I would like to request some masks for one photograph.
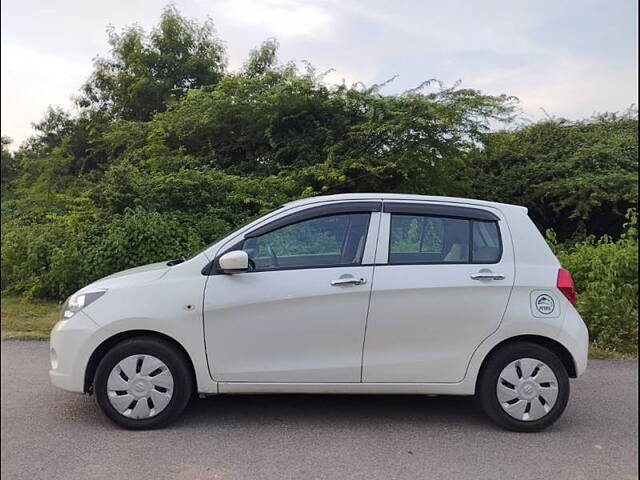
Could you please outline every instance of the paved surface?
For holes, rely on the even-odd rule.
[[[573,383],[571,399],[565,415],[549,430],[535,434],[517,434],[496,429],[476,408],[472,398],[450,397],[429,398],[417,396],[229,396],[194,401],[180,420],[167,429],[151,432],[128,432],[115,427],[100,413],[92,397],[58,391],[48,382],[48,344],[41,342],[7,342],[2,342],[1,451],[2,479],[165,479],[206,479],[255,478],[302,479],[482,478],[557,479],[629,479],[638,477],[637,362],[613,361],[591,361],[587,374]]]

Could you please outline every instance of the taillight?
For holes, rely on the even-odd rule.
[[[570,273],[567,269],[560,268],[558,272],[557,281],[557,288],[560,290],[573,306],[576,306],[577,302],[577,293],[572,277]]]

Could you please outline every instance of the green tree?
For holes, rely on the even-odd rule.
[[[268,39],[258,48],[251,51],[248,58],[243,67],[243,71],[246,76],[253,77],[263,75],[269,71],[273,71],[277,64],[277,53],[279,45],[276,39]]]
[[[127,120],[149,120],[154,113],[165,109],[169,102],[179,99],[189,90],[208,85],[215,85],[223,75],[226,61],[223,45],[216,37],[212,21],[208,20],[202,24],[186,19],[171,5],[163,11],[158,25],[149,35],[137,26],[129,27],[119,34],[109,29],[109,40],[112,55],[108,58],[98,58],[95,62],[94,71],[78,98],[80,107],[96,109]]]
[[[482,141],[482,147],[473,149],[467,159],[467,168],[461,173],[471,180],[470,194],[476,197],[525,205],[538,225],[543,228],[553,228],[561,241],[573,238],[582,239],[587,233],[599,236],[606,234],[617,236],[621,233],[627,209],[636,205],[638,196],[638,133],[637,110],[632,109],[622,114],[604,114],[582,121],[548,120],[513,130],[486,134]]]
[[[3,192],[6,184],[16,177],[17,177],[20,171],[19,169],[19,165],[15,157],[7,147],[12,143],[12,139],[3,135],[1,138],[1,167],[0,176],[2,184]]]

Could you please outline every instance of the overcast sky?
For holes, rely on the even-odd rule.
[[[281,42],[280,60],[308,60],[320,71],[336,69],[327,79],[334,81],[381,83],[396,74],[400,76],[382,91],[396,94],[435,76],[449,86],[460,78],[463,86],[495,94],[505,93],[519,97],[524,114],[533,121],[547,114],[576,120],[596,112],[624,110],[637,101],[638,77],[637,0],[516,0],[378,1],[322,0],[181,0],[173,2],[184,15],[198,19],[213,18],[220,37],[225,41],[231,69],[240,67],[249,50],[268,37],[276,37]],[[1,131],[15,140],[14,147],[32,133],[31,123],[40,119],[47,105],[72,106],[71,98],[90,73],[94,56],[108,54],[105,26],[121,27],[137,23],[147,29],[155,25],[166,1],[144,0],[2,0],[1,57]]]

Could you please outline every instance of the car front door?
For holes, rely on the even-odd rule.
[[[311,207],[284,215],[247,233],[231,247],[221,248],[220,254],[239,249],[246,251],[250,260],[250,271],[236,274],[226,274],[214,271],[208,278],[204,299],[204,329],[209,366],[214,380],[229,382],[360,382],[364,332],[373,272],[373,260],[380,216],[380,202],[343,202]]]
[[[494,209],[423,203],[384,202],[376,260],[376,270],[371,300],[363,358],[363,382],[460,382],[464,377],[468,363],[476,347],[498,328],[507,305],[514,279],[514,261],[508,228],[500,212]]]

